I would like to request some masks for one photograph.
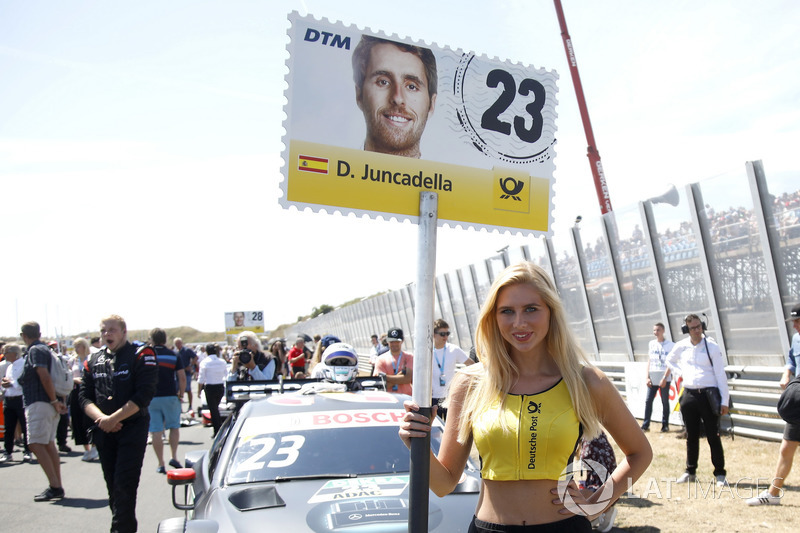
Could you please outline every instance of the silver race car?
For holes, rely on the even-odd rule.
[[[276,385],[269,382],[250,382],[231,387],[233,400],[244,405],[226,420],[209,450],[186,455],[187,462],[192,468],[170,470],[167,481],[172,485],[174,507],[187,511],[185,517],[164,520],[159,525],[158,532],[354,532],[408,532],[409,504],[409,452],[397,435],[406,396],[369,389],[375,378],[358,378],[358,391],[340,391],[344,386],[328,383],[308,383],[303,391],[286,392],[284,384]],[[429,492],[429,530],[449,533],[466,531],[476,507],[480,485],[479,468],[469,461],[456,490],[442,499]],[[443,429],[440,419],[433,424],[431,441],[434,454],[438,451]]]

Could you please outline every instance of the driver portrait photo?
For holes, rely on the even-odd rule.
[[[353,53],[352,60],[357,105],[364,115],[366,126],[366,134],[363,150],[416,158],[421,158],[420,142],[427,120],[434,113],[438,81],[435,56],[430,49],[387,40],[363,34]]]
[[[234,312],[233,314],[234,326],[237,327],[244,327],[245,317],[245,313],[243,312]]]

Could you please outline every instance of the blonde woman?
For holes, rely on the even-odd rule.
[[[439,454],[431,457],[430,488],[439,496],[447,495],[456,487],[474,442],[482,459],[482,488],[477,508],[469,532],[591,532],[590,520],[611,506],[629,486],[643,474],[653,457],[650,445],[611,381],[599,370],[590,364],[571,333],[557,290],[543,269],[531,263],[521,263],[505,269],[494,282],[482,308],[476,333],[476,345],[480,363],[464,368],[453,381],[447,399],[449,410]],[[625,457],[597,491],[579,490],[574,483],[559,485],[582,436],[588,440],[600,434],[602,426],[612,435]],[[406,401],[406,413],[398,434],[409,447],[411,438],[422,437],[430,430],[429,420],[418,413],[418,405]]]

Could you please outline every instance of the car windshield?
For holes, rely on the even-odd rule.
[[[226,485],[266,481],[299,479],[311,477],[338,477],[405,472],[409,472],[409,452],[397,435],[399,422],[404,413],[403,409],[356,409],[348,410],[305,412],[247,418],[241,427],[226,475]],[[437,419],[431,438],[434,454],[438,451],[442,430],[441,422]]]

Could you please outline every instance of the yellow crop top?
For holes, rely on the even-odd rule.
[[[507,395],[504,408],[501,413],[499,400],[473,420],[472,427],[473,438],[482,460],[481,475],[486,480],[515,480],[558,479],[570,461],[580,438],[582,430],[573,408],[570,395],[565,383],[561,379],[556,385],[542,392],[530,395]],[[502,415],[511,431],[504,431],[499,422]]]

